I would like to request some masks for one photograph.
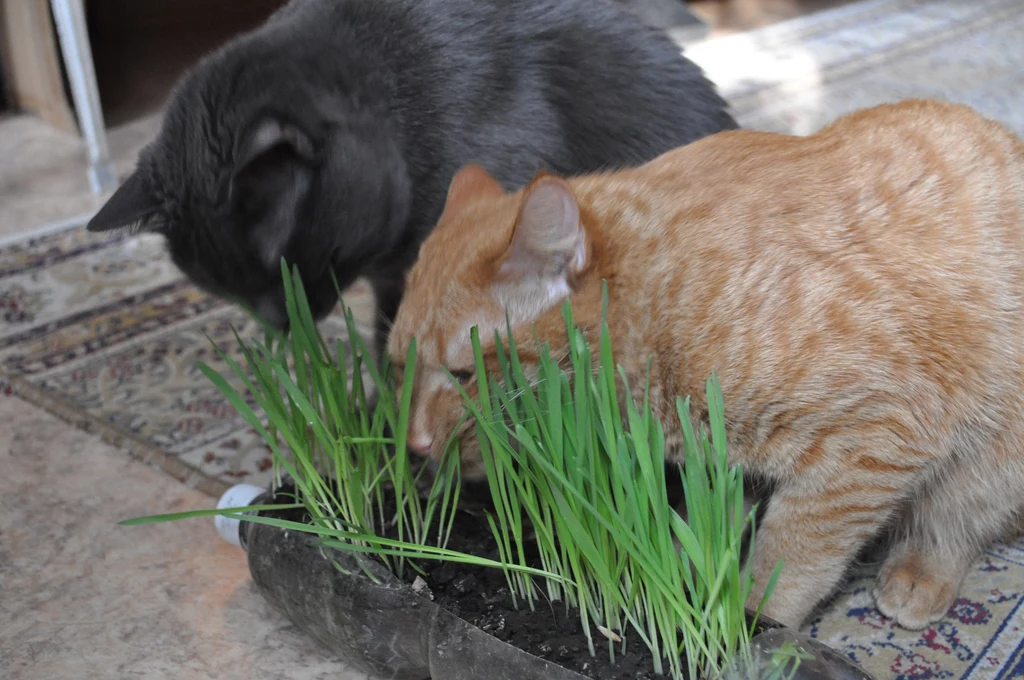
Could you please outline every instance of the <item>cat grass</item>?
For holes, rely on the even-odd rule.
[[[480,399],[465,399],[475,425],[495,509],[491,524],[505,563],[525,565],[520,543],[527,518],[534,531],[545,570],[565,577],[563,581],[548,581],[539,586],[549,600],[563,601],[579,609],[592,654],[597,651],[590,632],[596,625],[611,656],[625,637],[617,632],[633,630],[654,655],[657,673],[678,677],[716,676],[735,655],[745,651],[755,623],[748,620],[745,605],[754,580],[741,561],[744,528],[754,526],[754,514],[744,515],[742,469],[728,466],[721,390],[714,376],[707,383],[710,429],[696,433],[691,424],[688,399],[677,400],[677,415],[684,431],[686,463],[678,468],[686,498],[687,522],[671,507],[667,495],[665,434],[647,399],[620,398],[617,376],[628,391],[627,375],[615,365],[608,327],[604,322],[595,348],[574,323],[569,303],[562,308],[570,347],[564,365],[553,357],[549,346],[539,347],[537,375],[532,379],[524,373],[510,327],[505,336],[495,335],[500,373],[480,385]],[[539,584],[528,572],[508,572],[510,588],[533,608]],[[473,332],[472,339],[478,376],[486,376],[479,337]],[[607,294],[602,317],[607,317]]]
[[[562,363],[543,345],[536,377],[527,377],[511,334],[496,334],[500,371],[479,383],[479,397],[465,402],[479,441],[492,503],[487,519],[500,553],[496,561],[446,548],[458,507],[461,483],[457,448],[451,445],[431,478],[414,469],[405,444],[416,355],[415,342],[408,350],[402,392],[394,392],[387,365],[375,364],[349,310],[345,314],[349,342],[330,348],[318,332],[299,279],[283,267],[291,332],[286,340],[268,332],[263,341],[238,339],[242,362],[218,350],[242,389],[207,365],[199,366],[271,448],[278,484],[284,474],[295,482],[296,504],[184,513],[127,521],[134,523],[218,514],[318,535],[325,546],[379,556],[400,577],[423,560],[448,561],[502,569],[518,606],[534,608],[539,599],[577,608],[592,653],[616,654],[637,638],[652,651],[657,671],[673,678],[717,677],[731,660],[747,655],[754,628],[744,607],[753,582],[741,559],[744,528],[754,526],[754,513],[744,515],[742,469],[728,466],[721,390],[713,376],[707,383],[710,427],[693,431],[687,398],[677,403],[686,454],[678,469],[686,500],[686,521],[668,504],[664,432],[647,399],[620,398],[620,382],[628,390],[626,375],[616,365],[606,322],[595,348],[574,323],[568,302],[563,311],[571,351]],[[311,520],[306,524],[243,512],[302,507]],[[480,340],[474,328],[473,343],[479,377],[486,376]],[[541,567],[527,559],[526,541],[536,542]]]

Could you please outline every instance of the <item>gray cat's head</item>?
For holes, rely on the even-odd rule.
[[[245,304],[274,326],[287,326],[280,266],[281,258],[298,267],[314,314],[320,319],[337,303],[336,286],[349,284],[400,239],[407,218],[410,187],[404,163],[384,114],[351,93],[338,92],[333,76],[314,60],[282,57],[281,51],[253,40],[233,44],[201,62],[173,93],[158,138],[141,153],[137,168],[89,223],[89,231],[123,229],[152,231],[165,235],[172,260],[193,282],[212,293]]]

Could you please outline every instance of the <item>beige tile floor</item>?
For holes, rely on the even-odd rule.
[[[54,129],[39,119],[29,116],[11,116],[0,119],[0,240],[7,240],[42,227],[94,212],[102,203],[103,197],[94,196],[89,189],[83,143],[78,136]],[[112,157],[122,178],[134,168],[139,150],[154,136],[159,128],[159,118],[151,114],[110,130],[108,141]]]
[[[751,30],[788,19],[806,15],[852,2],[854,0],[687,0],[692,10],[711,25],[710,38]]]
[[[366,677],[327,655],[267,604],[251,585],[243,551],[220,540],[209,519],[140,527],[120,527],[117,521],[132,516],[209,507],[212,500],[14,397],[0,397],[0,558],[0,676],[6,680],[154,679],[361,680]]]

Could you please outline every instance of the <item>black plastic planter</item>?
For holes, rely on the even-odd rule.
[[[240,543],[247,551],[253,581],[266,598],[298,626],[335,653],[368,672],[386,678],[406,680],[556,680],[587,680],[585,676],[516,648],[457,617],[395,578],[382,564],[365,556],[321,547],[314,536],[244,521],[239,528]],[[763,618],[761,631],[755,638],[755,650],[770,651],[791,640],[816,658],[802,662],[794,677],[800,680],[871,680],[870,676],[829,647]],[[738,668],[730,677],[752,679],[762,677],[756,669]],[[268,500],[261,496],[254,505]]]

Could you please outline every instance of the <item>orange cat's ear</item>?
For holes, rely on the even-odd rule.
[[[501,184],[486,171],[482,166],[475,164],[468,164],[457,172],[450,184],[446,201],[446,208],[456,208],[470,198],[504,195],[505,191]]]
[[[549,284],[559,280],[566,285],[569,275],[583,268],[585,257],[585,237],[580,218],[580,209],[570,187],[563,179],[550,175],[544,175],[534,180],[527,189],[509,248],[501,264],[500,273],[503,277],[531,277],[548,280]]]

